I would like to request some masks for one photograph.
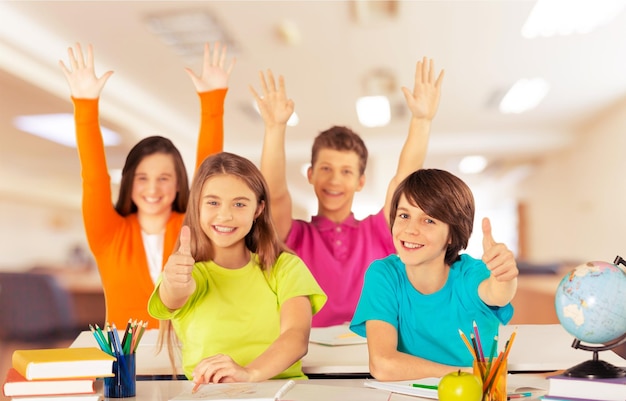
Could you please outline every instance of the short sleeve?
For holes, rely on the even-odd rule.
[[[279,257],[273,268],[270,279],[274,283],[270,283],[276,292],[279,304],[283,303],[288,299],[299,296],[308,296],[310,300],[313,314],[317,313],[324,305],[327,301],[327,297],[302,260],[294,254],[283,252]]]
[[[159,292],[160,287],[162,279],[162,274],[157,281],[155,288],[152,293],[148,301],[148,312],[153,318],[161,320],[168,320],[172,318],[174,314],[169,308],[164,305],[160,297]]]
[[[364,278],[364,282],[359,301],[349,328],[357,334],[366,338],[366,330],[365,325],[368,320],[378,320],[386,322],[390,324],[398,330],[398,320],[399,308],[397,299],[395,297],[397,290],[394,277],[397,275],[388,263],[389,258],[374,261],[367,270]]]

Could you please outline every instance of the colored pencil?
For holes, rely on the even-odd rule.
[[[473,328],[476,339],[477,348],[478,352],[478,356],[481,362],[484,362],[484,355],[480,338],[479,331],[477,325],[475,321],[473,321]]]
[[[476,354],[472,346],[469,342],[466,336],[461,329],[458,329],[460,337],[466,346],[471,355],[472,355],[473,359],[476,359]]]
[[[121,346],[123,350],[126,350],[129,345],[127,347],[127,343],[129,340],[128,336],[131,331],[132,325],[132,319],[129,319],[125,328],[123,338],[121,342]]]
[[[148,321],[145,321],[141,326],[139,329],[139,333],[138,333],[136,342],[132,351],[133,353],[137,351],[136,350],[143,335],[148,324]]]

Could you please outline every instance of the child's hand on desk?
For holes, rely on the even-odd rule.
[[[245,368],[239,365],[227,355],[222,354],[218,354],[204,359],[197,364],[192,374],[193,380],[196,384],[193,390],[197,390],[201,384],[212,383],[239,382],[246,382],[251,381],[251,373]]]
[[[195,261],[191,253],[191,235],[189,226],[182,226],[180,236],[180,245],[178,250],[169,257],[163,272],[163,284],[170,295],[176,298],[181,298],[190,296],[194,292],[196,285],[192,276],[192,272]]]
[[[482,220],[483,242],[483,254],[482,261],[486,264],[492,275],[496,280],[501,282],[512,280],[518,276],[518,270],[513,252],[507,248],[506,244],[500,243],[496,243],[492,235],[492,231],[490,221],[487,217]]]

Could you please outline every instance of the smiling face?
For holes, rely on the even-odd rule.
[[[432,265],[443,266],[447,247],[450,242],[448,224],[435,219],[424,213],[422,209],[410,203],[404,195],[400,195],[392,231],[394,245],[400,258],[407,268],[425,265]]]
[[[255,219],[262,211],[263,205],[258,204],[255,194],[244,181],[232,175],[221,174],[210,177],[204,182],[201,193],[200,206],[200,225],[203,231],[212,242],[216,261],[224,250],[237,251],[243,251],[245,247],[244,239],[251,229]]]
[[[358,155],[352,151],[339,151],[326,148],[320,150],[313,166],[308,169],[307,173],[309,182],[313,185],[318,201],[318,213],[336,222],[342,222],[351,212],[354,195],[363,188],[365,181],[365,176],[360,174],[359,167],[360,161]]]
[[[152,215],[169,214],[172,208],[172,204],[175,200],[178,188],[177,178],[174,162],[171,155],[160,153],[155,153],[144,157],[137,166],[133,179],[132,190],[132,200],[137,207],[139,213]]]

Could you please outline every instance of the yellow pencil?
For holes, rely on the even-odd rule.
[[[461,329],[458,329],[460,336],[462,340],[463,341],[474,359],[477,360],[477,356],[472,346],[469,342],[469,341]]]

